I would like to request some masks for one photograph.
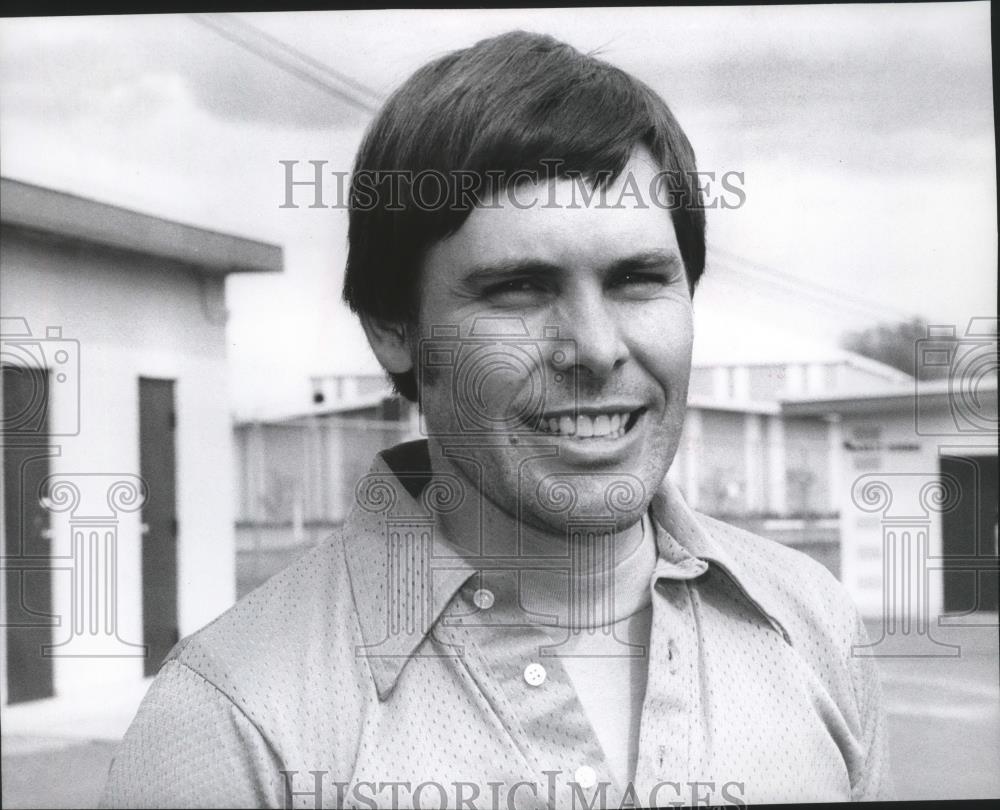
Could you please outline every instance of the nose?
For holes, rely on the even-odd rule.
[[[628,324],[622,322],[623,313],[616,311],[614,302],[608,301],[601,290],[584,290],[565,305],[560,320],[559,337],[569,339],[572,344],[568,364],[575,367],[585,378],[603,379],[626,363],[629,351],[623,332]]]

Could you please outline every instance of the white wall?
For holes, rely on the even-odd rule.
[[[2,316],[26,318],[34,336],[44,336],[47,327],[61,327],[63,340],[79,341],[79,435],[52,437],[62,453],[51,461],[52,474],[74,476],[88,488],[106,489],[108,480],[94,474],[139,474],[138,393],[139,376],[175,379],[178,546],[178,617],[181,636],[194,631],[229,606],[235,598],[232,459],[222,278],[206,278],[156,260],[23,238],[5,231],[2,249]],[[139,512],[121,513],[118,529],[118,635],[128,642],[142,642]],[[100,682],[142,678],[142,661],[138,658],[55,658],[56,694],[68,694]],[[52,382],[51,425],[72,423],[77,405],[73,385]],[[69,514],[52,515],[54,556],[70,554]],[[54,575],[54,608],[62,618],[70,614],[69,570]],[[70,635],[69,620],[54,630],[56,643]],[[100,638],[111,656],[126,649]]]

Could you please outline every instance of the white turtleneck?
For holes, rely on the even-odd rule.
[[[620,559],[614,552],[609,558],[598,550],[588,572],[572,574],[539,571],[523,578],[521,591],[524,607],[532,613],[557,617],[557,626],[550,628],[555,639],[566,639],[566,627],[580,628],[560,648],[561,663],[573,683],[580,701],[604,751],[610,770],[621,787],[633,779],[637,758],[639,727],[646,680],[651,621],[651,579],[657,557],[655,531],[648,517],[643,516],[641,540]],[[568,584],[574,589],[575,619],[570,617]],[[625,645],[638,645],[642,650],[631,650]]]

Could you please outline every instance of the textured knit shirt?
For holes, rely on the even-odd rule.
[[[651,618],[651,598],[649,584],[657,559],[657,546],[653,522],[645,516],[641,522],[642,533],[636,547],[619,554],[615,548],[605,561],[592,554],[591,569],[569,577],[568,572],[540,571],[522,577],[521,600],[530,615],[554,617],[555,623],[549,626],[551,639],[562,643],[560,659],[602,749],[611,774],[620,785],[633,780],[638,750],[638,735],[646,680]],[[569,610],[574,601],[587,609]]]
[[[381,453],[356,490],[358,502],[342,529],[173,649],[148,692],[112,763],[102,805],[114,807],[580,807],[891,799],[884,720],[873,659],[853,656],[851,647],[868,643],[863,624],[842,588],[829,571],[800,553],[692,512],[669,480],[654,495],[650,512],[657,526],[657,560],[648,584],[651,600],[648,666],[638,734],[634,781],[617,782],[560,656],[565,649],[522,605],[519,582],[526,569],[580,570],[578,558],[473,557],[439,535],[435,515],[450,508],[455,483],[429,474],[425,441]]]

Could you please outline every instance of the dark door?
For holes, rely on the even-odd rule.
[[[998,460],[996,456],[949,457],[941,457],[941,474],[953,476],[959,486],[960,494],[957,506],[942,515],[943,549],[945,559],[944,588],[945,610],[949,612],[996,611],[998,606],[997,540],[998,478]],[[979,558],[961,565],[948,566],[948,557]]]
[[[4,568],[6,592],[6,668],[8,702],[13,703],[48,697],[54,695],[52,658],[43,655],[43,650],[53,643],[52,587],[49,513],[41,504],[42,486],[50,471],[49,400],[48,372],[44,369],[2,366],[3,428],[0,434],[3,458],[4,530]]]
[[[143,535],[142,542],[142,587],[144,643],[148,648],[143,670],[147,676],[155,674],[166,655],[178,639],[177,600],[177,529],[176,510],[174,381],[170,380],[139,378],[140,436],[140,473],[148,488],[148,497],[142,510]]]

